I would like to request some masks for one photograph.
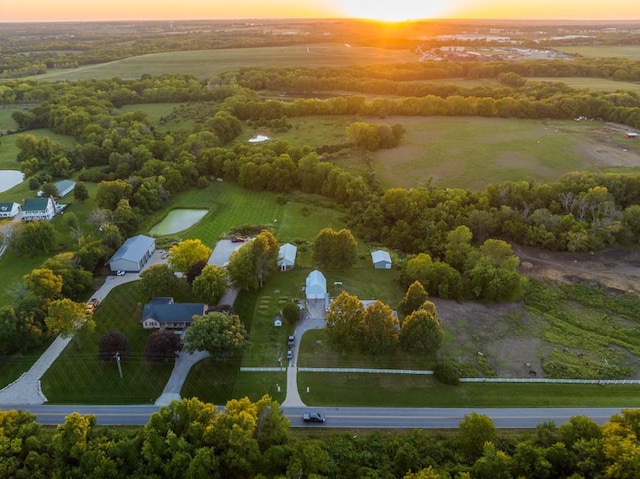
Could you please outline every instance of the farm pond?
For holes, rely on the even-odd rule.
[[[150,231],[151,234],[159,236],[173,234],[188,229],[199,221],[208,213],[208,209],[174,209],[169,212],[163,220],[152,227]]]
[[[24,179],[24,175],[21,171],[15,170],[0,170],[0,192],[6,191],[21,183]]]

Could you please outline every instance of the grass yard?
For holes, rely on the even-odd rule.
[[[286,372],[239,372],[239,361],[218,361],[208,358],[196,364],[191,370],[181,391],[181,397],[197,397],[201,400],[223,406],[229,399],[236,398],[248,397],[253,401],[260,399],[264,394],[268,394],[280,403],[284,401],[286,393]]]
[[[146,299],[135,282],[122,285],[114,289],[96,310],[93,316],[97,327],[92,331],[83,328],[80,332],[81,349],[73,339],[42,379],[42,390],[50,403],[72,403],[107,404],[139,403],[144,404],[153,403],[160,395],[172,371],[173,363],[151,364],[144,359],[143,352],[150,332],[142,328],[139,321],[143,305]],[[98,359],[98,342],[104,333],[113,329],[118,330],[128,338],[132,354],[122,361],[123,379],[119,377],[118,369],[115,362],[103,362]]]
[[[49,346],[51,342],[47,342],[40,347],[30,351],[28,355],[18,354],[8,357],[3,358],[0,361],[0,390],[17,379],[37,361],[41,355]]]
[[[298,374],[298,387],[301,398],[309,406],[416,407],[564,407],[635,407],[640,406],[640,386],[622,385],[617,386],[545,384],[462,384],[458,386],[446,386],[427,376],[403,376],[388,374],[344,374],[303,372]],[[309,386],[309,393],[305,392]]]
[[[36,77],[40,80],[66,80],[75,81],[85,79],[101,79],[117,77],[124,79],[139,78],[145,74],[156,76],[167,74],[191,74],[201,79],[207,79],[221,73],[246,67],[299,67],[344,66],[360,64],[374,64],[399,63],[417,60],[417,56],[406,50],[392,50],[380,48],[354,46],[348,47],[343,44],[328,44],[320,44],[288,46],[206,50],[171,52],[143,55],[103,64],[64,70],[55,70]]]

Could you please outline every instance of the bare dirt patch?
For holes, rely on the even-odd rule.
[[[488,304],[473,302],[460,303],[432,298],[435,304],[444,329],[447,333],[445,343],[440,352],[441,356],[476,365],[481,375],[495,375],[501,377],[544,377],[543,361],[557,345],[548,344],[540,338],[540,322],[526,311],[522,303]],[[612,249],[594,253],[555,253],[514,246],[514,252],[521,259],[520,271],[530,277],[569,283],[583,283],[607,289],[610,294],[619,294],[627,292],[640,293],[640,253],[631,249]]]

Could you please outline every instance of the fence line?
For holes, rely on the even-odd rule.
[[[283,367],[242,367],[241,366],[240,371],[245,372],[277,372],[286,371],[287,368]]]
[[[355,373],[391,374],[423,375],[432,375],[434,371],[428,370],[415,370],[393,369],[381,369],[359,368],[323,368],[301,367],[297,371],[306,372],[310,372]]]
[[[579,384],[593,384],[606,385],[610,384],[623,385],[635,385],[640,384],[640,380],[628,379],[562,379],[540,378],[461,378],[459,382],[474,383],[486,382],[493,383],[534,383]]]
[[[559,384],[586,384],[609,385],[640,385],[640,380],[634,379],[568,379],[534,378],[527,377],[517,378],[480,378],[460,378],[460,383],[536,383]],[[375,374],[395,374],[418,375],[433,375],[433,371],[429,370],[382,369],[360,368],[327,368],[301,367],[296,369],[300,372],[356,373]],[[241,367],[240,370],[244,372],[279,372],[286,371],[287,367]]]

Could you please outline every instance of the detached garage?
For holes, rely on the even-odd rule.
[[[155,250],[155,239],[144,235],[137,235],[126,240],[123,244],[114,254],[109,261],[110,271],[115,271],[122,270],[128,272],[139,272],[148,261]]]

